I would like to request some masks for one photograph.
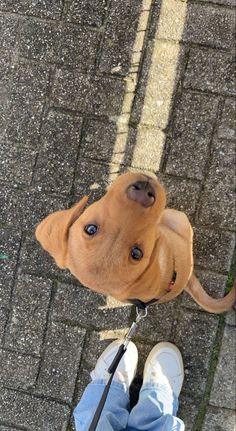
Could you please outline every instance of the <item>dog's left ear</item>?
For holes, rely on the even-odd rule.
[[[68,241],[68,237],[69,229],[81,214],[88,200],[88,196],[85,196],[75,205],[71,208],[66,210],[58,211],[49,215],[37,226],[36,231],[36,237],[39,242],[44,249],[53,257],[57,265],[62,269],[66,268],[67,247]]]

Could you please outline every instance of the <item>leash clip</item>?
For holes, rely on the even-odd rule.
[[[138,327],[138,322],[139,324],[140,320],[146,317],[148,313],[147,308],[141,309],[137,307],[136,308],[136,318],[133,322],[129,330],[125,336],[124,338],[123,345],[125,350],[126,350],[129,342],[136,332]]]

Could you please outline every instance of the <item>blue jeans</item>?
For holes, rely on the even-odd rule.
[[[139,396],[139,400],[135,407],[130,411],[129,402],[129,395],[122,384],[113,381],[100,419],[96,431],[139,431],[143,430],[150,431],[184,431],[185,427],[181,419],[177,418],[176,415],[178,408],[178,399],[168,386],[161,384],[146,384],[142,386]],[[81,399],[74,411],[74,415],[76,431],[87,431],[92,420],[94,414],[103,392],[105,384],[104,380],[95,380],[87,386]]]

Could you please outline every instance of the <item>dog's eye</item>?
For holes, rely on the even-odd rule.
[[[138,260],[142,259],[143,255],[143,253],[141,249],[136,246],[134,246],[131,251],[131,256],[134,260]]]
[[[95,234],[96,234],[97,230],[98,230],[98,226],[94,224],[89,224],[85,226],[84,229],[87,234],[91,236]]]

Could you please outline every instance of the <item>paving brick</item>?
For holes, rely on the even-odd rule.
[[[35,165],[36,155],[37,154],[35,150],[28,148],[17,148],[13,146],[11,142],[3,142],[0,148],[0,164],[1,168],[0,173],[0,178],[4,181],[12,182],[16,184],[29,185],[31,181],[34,165]]]
[[[0,431],[19,431],[19,427],[18,429],[10,427],[5,426],[1,426],[0,424]]]
[[[13,309],[12,314],[6,335],[6,347],[10,347],[26,353],[32,353],[39,354],[44,334],[46,323],[46,319],[49,303],[51,291],[51,281],[44,281],[40,278],[27,275],[20,275],[14,289],[13,296]]]
[[[6,309],[2,308],[0,308],[0,345],[2,344],[2,340],[4,335],[4,332],[7,320],[8,315],[8,311]]]
[[[234,15],[233,11],[226,8],[217,8],[209,4],[192,3],[185,5],[179,0],[176,7],[176,0],[167,0],[162,8],[158,24],[158,36],[162,39],[173,39],[179,41],[179,40],[221,48],[231,48],[233,43]],[[183,29],[182,34],[179,32]],[[173,9],[175,12],[173,15]]]
[[[231,310],[227,312],[226,317],[226,322],[227,324],[232,326],[236,326],[236,313],[235,309],[232,308]]]
[[[53,195],[47,195],[34,188],[21,189],[4,183],[1,185],[0,196],[0,205],[2,212],[2,223],[3,223],[14,228],[18,227],[21,229],[25,228],[30,229],[34,228],[42,219],[50,213],[67,207],[68,203],[66,198],[60,197]]]
[[[85,334],[85,330],[77,327],[73,327],[60,323],[52,323],[51,327],[48,334],[46,344],[46,348],[43,361],[41,367],[37,384],[36,391],[44,395],[52,397],[63,401],[70,402],[72,399],[75,386],[76,376],[80,361]]]
[[[233,178],[234,178],[235,166],[235,143],[231,141],[215,140],[213,146],[212,152],[213,150],[212,158],[207,179],[206,179],[203,193],[201,199],[201,206],[199,216],[200,223],[205,224],[209,224],[224,228],[234,228],[235,224],[235,190]]]
[[[41,143],[42,147],[36,164],[33,184],[38,185],[43,189],[50,192],[61,193],[69,193],[72,185],[75,167],[82,124],[82,119],[79,117],[75,117],[65,114],[54,112],[50,112],[43,126],[41,133]]]
[[[171,341],[171,337],[172,327],[174,319],[174,308],[176,302],[172,301],[166,304],[162,304],[158,306],[154,304],[153,306],[149,308],[148,313],[148,318],[142,321],[142,323],[139,328],[138,334],[138,338],[141,338],[146,341],[152,342],[167,341]]]
[[[235,4],[234,0],[211,0],[211,3],[214,3],[227,6],[235,6]],[[208,0],[202,0],[207,3],[210,1]]]
[[[127,328],[129,325],[129,320],[131,309],[131,307],[120,303],[115,307],[106,304],[106,297],[95,293],[88,289],[78,285],[59,283],[53,303],[53,319],[65,321],[69,321],[74,325],[90,326],[94,328],[109,329],[118,329]]]
[[[125,84],[120,80],[112,78],[108,78],[82,74],[74,71],[63,69],[59,69],[56,74],[52,94],[52,105],[66,108],[92,114],[115,116],[119,114],[125,89]]]
[[[222,409],[218,408],[208,407],[206,413],[206,414],[203,425],[202,431],[231,431],[234,429],[235,425],[235,412],[234,410],[226,409]]]
[[[169,140],[170,149],[166,169],[167,173],[179,176],[186,176],[189,178],[201,179],[203,177],[206,160],[208,153],[208,148],[210,141],[214,123],[217,113],[218,100],[214,96],[210,96],[191,92],[184,92],[176,105],[174,114],[175,118],[173,126],[172,136]]]
[[[0,10],[5,11],[27,15],[30,15],[43,18],[60,19],[61,11],[62,13],[63,1],[61,0],[42,0],[38,2],[33,2],[30,0],[18,0],[17,2],[14,0],[0,0]]]
[[[33,59],[42,60],[52,63],[64,64],[86,69],[92,66],[94,62],[97,46],[98,36],[96,32],[92,32],[85,28],[78,28],[69,24],[47,23],[33,21],[26,19],[22,28],[19,43],[19,48],[20,54],[24,57]]]
[[[131,0],[113,0],[112,5],[106,26],[99,69],[103,72],[112,73],[114,69],[120,74],[124,75],[124,74],[128,73],[133,46],[136,34],[136,31],[141,10],[142,2],[141,0],[134,2]]]
[[[105,164],[94,161],[96,160],[83,159],[79,159],[76,172],[74,186],[74,193],[80,197],[80,198],[86,194],[88,194],[95,198],[100,198],[104,193],[107,187],[112,181],[113,176],[119,172],[119,166],[115,165]]]
[[[12,77],[12,88],[9,102],[8,123],[6,135],[8,139],[13,145],[18,144],[35,148],[38,142],[38,137],[40,126],[41,117],[45,100],[49,71],[40,65],[20,64],[16,69]]]
[[[179,347],[183,355],[184,366],[185,370],[185,377],[183,387],[183,394],[191,395],[193,401],[199,399],[203,395],[208,374],[210,361],[218,324],[218,316],[214,316],[209,314],[205,314],[193,311],[181,310],[178,317],[178,322],[176,328],[175,344]]]
[[[39,363],[39,359],[31,356],[22,355],[18,353],[8,351],[3,349],[4,350],[0,350],[0,381],[1,385],[9,388],[18,389],[22,389],[27,390],[31,388],[34,384],[36,380],[38,371]]]
[[[200,187],[199,183],[184,179],[176,177],[170,177],[166,175],[159,175],[159,178],[166,189],[167,195],[167,206],[185,212],[190,219],[195,213],[196,209],[196,205],[200,191]]]
[[[234,21],[234,15],[233,11],[226,8],[216,8],[210,5],[202,5],[195,3],[197,4],[189,4],[187,8],[187,12],[185,20],[185,24],[182,38],[184,41],[209,45],[220,48],[231,48],[233,43]]]
[[[232,139],[236,138],[236,120],[235,122],[236,114],[236,104],[234,99],[226,99],[225,102],[223,111],[220,123],[218,129],[218,134],[219,138],[228,139]]]
[[[0,16],[0,31],[1,49],[7,51],[12,50],[15,44],[16,38],[16,32],[18,24],[18,19],[12,17],[4,16]]]
[[[0,307],[8,307],[10,299],[12,285],[16,268],[18,256],[20,245],[21,236],[20,232],[14,231],[8,229],[0,228],[0,257],[1,255],[0,264],[1,271],[0,288]]]
[[[182,393],[180,394],[179,403],[180,403],[178,412],[177,416],[182,419],[185,425],[185,429],[189,431],[193,430],[196,419],[200,405],[200,399],[194,400],[190,397],[186,396],[186,395]]]
[[[95,158],[100,161],[109,162],[112,158],[113,154],[114,146],[116,139],[117,127],[115,123],[106,121],[106,122],[91,119],[93,120],[88,121],[85,127],[83,137],[81,144],[80,155],[81,158]]]
[[[107,8],[106,4],[106,0],[72,0],[69,4],[68,9],[65,15],[66,22],[67,21],[84,25],[101,26],[103,22],[104,17],[104,13]]]
[[[184,87],[189,87],[200,90],[229,95],[235,94],[235,66],[232,54],[214,49],[199,49],[195,48],[190,50],[190,55],[184,81]]]
[[[235,387],[236,383],[235,374],[235,349],[236,345],[235,340],[235,328],[226,325],[224,332],[222,344],[216,371],[212,388],[210,398],[210,404],[219,407],[224,407],[228,409],[235,409]]]
[[[66,431],[69,418],[69,408],[61,404],[39,398],[26,394],[6,389],[1,389],[0,396],[0,402],[1,420],[6,423],[12,424],[14,421],[14,426],[23,428],[28,430],[41,431]]]
[[[227,279],[226,275],[219,274],[211,271],[198,270],[194,271],[196,276],[197,276],[205,290],[209,295],[215,298],[219,298],[224,296],[224,292],[226,285]],[[181,296],[181,306],[201,310],[203,309],[192,299],[190,295],[184,292]]]
[[[230,268],[232,255],[234,248],[234,234],[229,232],[198,228],[194,228],[194,242],[193,240],[194,247],[195,263],[203,268],[208,269],[219,272],[228,272]]]
[[[71,276],[69,272],[64,270],[59,269],[51,256],[45,251],[42,248],[33,235],[27,235],[24,240],[22,246],[20,257],[20,268],[22,272],[35,275],[53,279],[57,278],[65,280],[71,280]]]

